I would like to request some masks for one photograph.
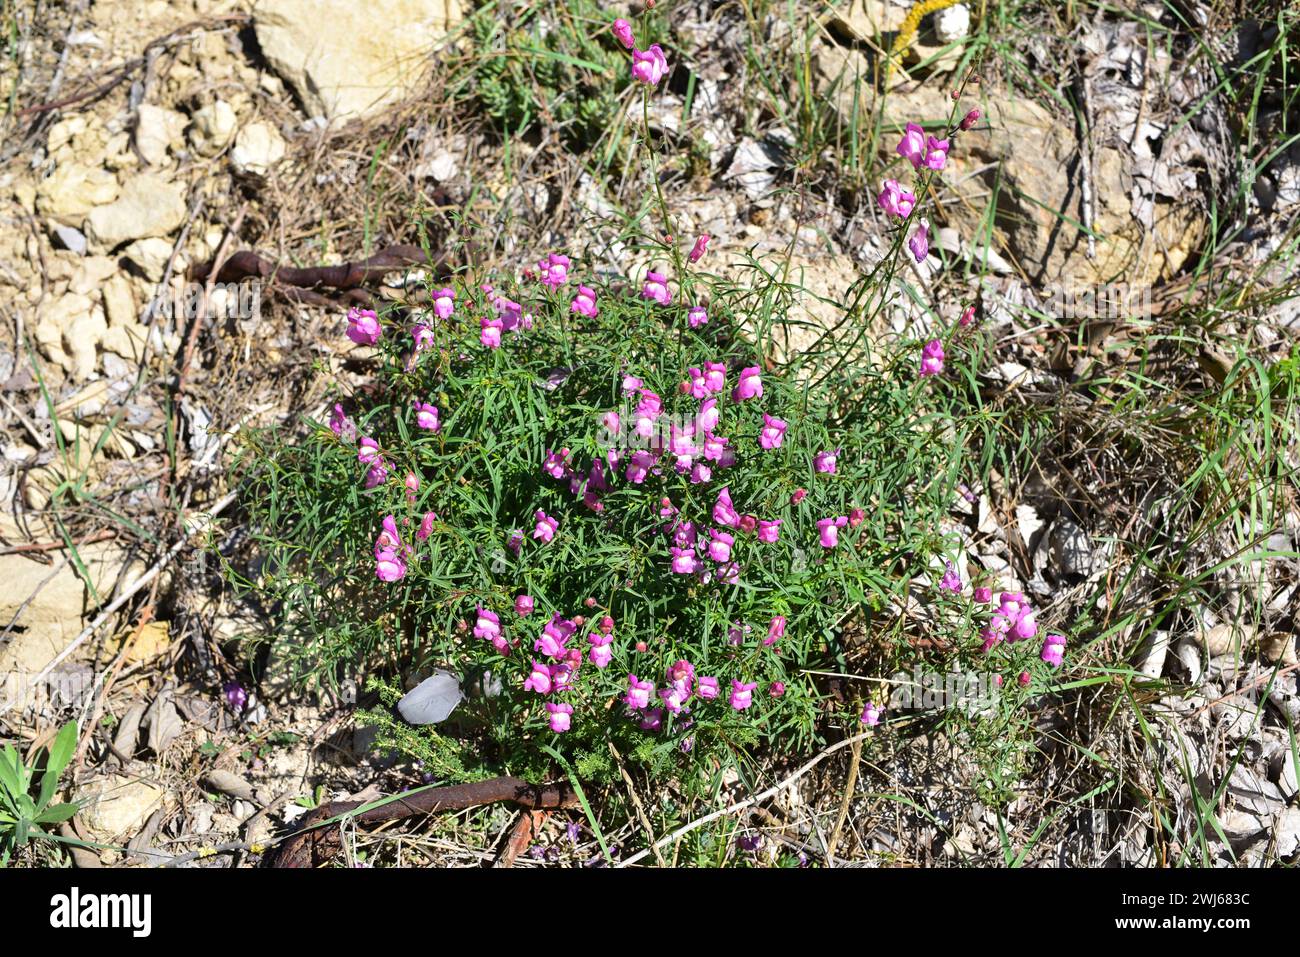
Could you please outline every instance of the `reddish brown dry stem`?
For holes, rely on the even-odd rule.
[[[568,784],[560,783],[538,786],[508,775],[488,780],[422,791],[355,814],[352,820],[359,824],[372,824],[441,811],[462,809],[494,803],[511,802],[526,809],[539,810],[576,806],[576,793]],[[340,842],[337,826],[322,823],[363,806],[368,802],[349,801],[332,803],[314,810],[304,819],[303,828],[281,844],[271,863],[274,868],[298,868],[317,867],[329,862],[339,850]]]

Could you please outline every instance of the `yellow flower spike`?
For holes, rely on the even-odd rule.
[[[960,0],[919,0],[912,5],[900,28],[891,47],[886,66],[885,81],[886,87],[893,71],[895,59],[900,58],[914,39],[922,19],[928,15],[956,4]]]

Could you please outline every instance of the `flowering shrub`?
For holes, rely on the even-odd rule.
[[[769,280],[744,293],[707,275],[708,238],[651,240],[644,280],[599,276],[572,251],[545,250],[523,275],[465,274],[429,285],[426,309],[353,310],[340,324],[339,344],[362,347],[366,389],[338,397],[327,422],[311,422],[304,437],[264,433],[247,446],[245,495],[264,560],[259,588],[279,602],[284,649],[300,676],[331,683],[358,669],[379,677],[386,704],[399,696],[397,680],[443,668],[459,676],[467,695],[446,724],[417,731],[382,709],[374,713],[388,743],[424,760],[446,777],[497,771],[549,777],[557,757],[587,777],[606,771],[611,742],[634,760],[663,768],[758,741],[796,750],[810,745],[819,711],[835,711],[816,674],[844,669],[842,625],[854,613],[867,625],[895,621],[910,583],[945,554],[942,526],[966,461],[940,382],[957,329],[882,357],[845,353],[829,375],[815,375],[798,356],[779,366],[770,358],[771,327],[783,321],[779,287]],[[1039,631],[1024,596],[1006,593],[978,638],[971,614],[993,594],[983,587],[965,607],[963,654],[999,653]],[[610,36],[647,98],[669,69],[659,44],[640,50],[629,25],[619,20]],[[927,178],[942,171],[950,145],[909,124],[897,152]],[[903,219],[893,249],[898,254],[928,180],[913,192],[889,179],[878,200],[887,215]],[[887,714],[883,694],[863,692],[839,716],[874,728]],[[880,628],[882,663],[898,668],[914,655],[895,628]],[[1052,635],[1040,649],[1043,663],[1059,667],[1065,640]],[[923,222],[906,242],[917,261],[929,254]],[[950,564],[935,593],[962,591],[961,578]]]

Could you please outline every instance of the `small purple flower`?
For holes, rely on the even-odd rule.
[[[228,707],[237,714],[242,713],[247,704],[247,694],[244,688],[237,682],[232,681],[226,683],[223,687],[223,696]]]

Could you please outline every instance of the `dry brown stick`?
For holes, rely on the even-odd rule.
[[[643,805],[637,793],[633,780],[624,765],[621,756],[614,746],[613,742],[609,742],[609,748],[616,761],[621,775],[627,787],[635,812],[653,851],[657,864],[661,867],[667,866],[658,848],[655,844],[655,835]]]
[[[515,777],[506,776],[488,780],[421,791],[379,805],[357,801],[334,802],[314,810],[305,817],[302,829],[285,839],[271,863],[274,868],[298,868],[317,867],[330,861],[340,849],[340,835],[335,819],[348,814],[356,824],[370,824],[396,820],[413,815],[468,808],[493,803],[510,802],[529,809],[551,809],[576,806],[577,798],[573,788],[566,783],[537,786]]]
[[[255,278],[289,287],[309,289],[321,286],[342,290],[357,288],[397,269],[410,266],[429,265],[442,272],[447,270],[448,257],[440,254],[431,260],[420,246],[400,244],[390,246],[367,258],[334,266],[306,267],[291,267],[271,262],[250,249],[237,252],[224,261],[200,264],[191,270],[190,277],[200,282],[215,273],[217,282],[238,282],[244,279]]]
[[[855,789],[861,756],[862,744],[861,740],[856,740],[852,747],[851,759],[846,781],[844,792],[837,815],[836,820],[826,847],[826,859],[829,866],[834,866],[834,857]]]
[[[176,392],[178,398],[183,392],[197,340],[198,332],[203,323],[215,283],[216,277],[225,261],[232,239],[237,233],[247,212],[248,205],[246,201],[240,208],[231,224],[227,229],[214,259],[214,268],[207,277],[192,323],[187,335],[177,379]]]
[[[0,555],[4,555],[61,550],[69,547],[67,542],[60,541],[58,542],[36,542],[10,546],[0,549]],[[73,543],[78,548],[85,545],[117,538],[117,531],[113,529],[107,529],[88,535]]]

